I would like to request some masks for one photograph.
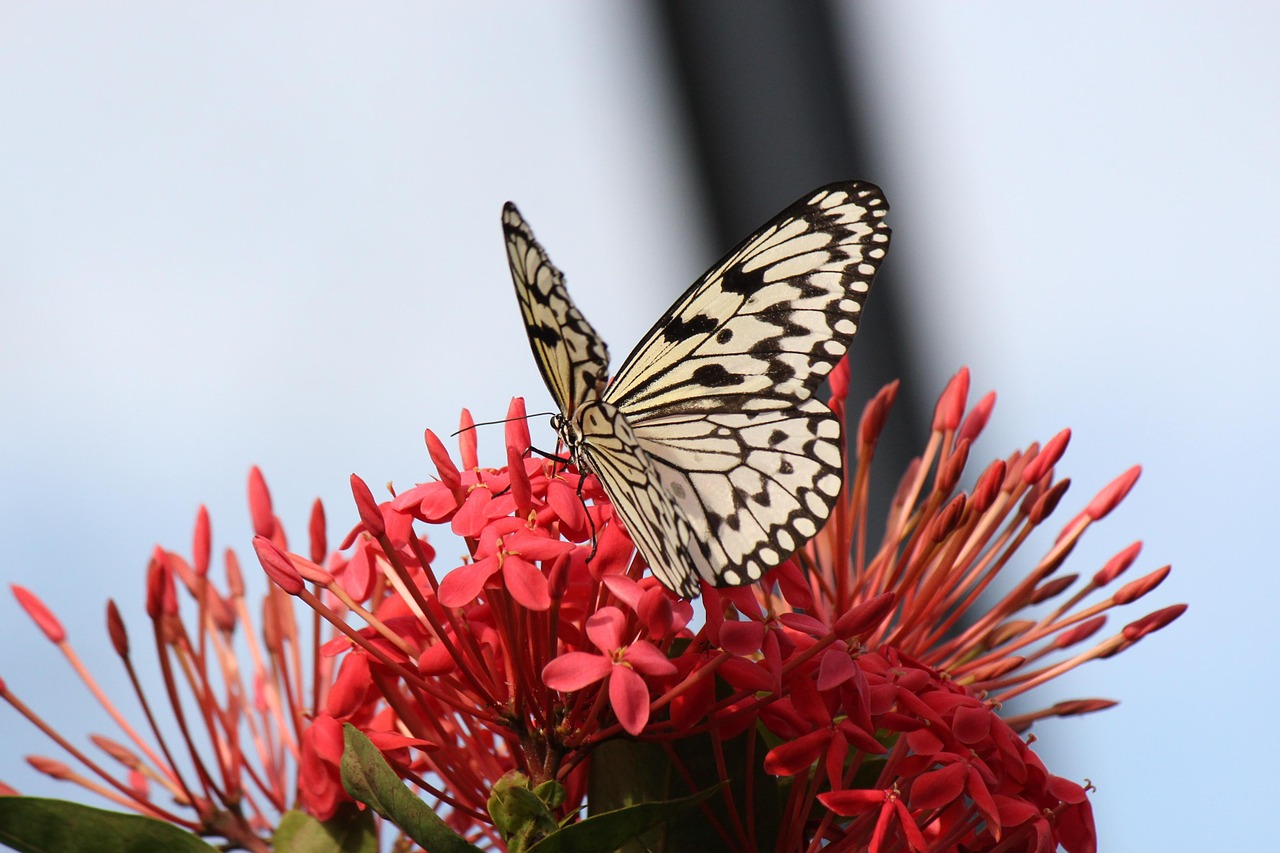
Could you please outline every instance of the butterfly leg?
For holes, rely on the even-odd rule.
[[[589,563],[596,555],[598,548],[598,542],[597,531],[594,518],[589,511],[583,492],[586,480],[589,475],[580,473],[578,485],[576,490],[577,496],[581,503],[587,518],[590,530],[591,546],[591,552],[587,558],[586,562]]]

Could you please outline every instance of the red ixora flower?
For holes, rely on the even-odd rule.
[[[366,731],[395,768],[459,834],[484,849],[505,849],[507,838],[489,809],[496,784],[525,779],[531,789],[558,782],[564,795],[549,801],[558,821],[573,821],[585,804],[597,812],[655,792],[625,787],[655,778],[673,780],[668,798],[715,787],[698,820],[667,827],[669,838],[739,850],[1092,851],[1096,846],[1087,789],[1049,773],[1024,736],[1036,719],[1100,711],[1110,700],[1084,699],[1004,717],[1002,703],[1086,662],[1118,653],[1177,618],[1183,606],[1162,607],[1104,635],[1111,612],[1137,602],[1164,580],[1168,566],[1118,586],[1140,553],[1136,542],[1089,576],[1063,573],[1066,558],[1086,530],[1107,516],[1137,481],[1138,468],[1127,471],[1083,505],[1025,577],[994,597],[995,580],[1066,496],[1069,481],[1054,478],[1069,432],[989,462],[964,489],[966,463],[994,407],[994,394],[968,406],[968,372],[960,371],[940,397],[927,446],[903,475],[882,531],[868,531],[869,467],[896,393],[896,383],[883,389],[848,428],[844,488],[827,526],[757,586],[703,591],[703,617],[651,578],[594,477],[532,454],[522,401],[512,401],[502,466],[481,467],[473,422],[464,410],[457,461],[432,432],[425,435],[436,477],[379,501],[358,477],[351,482],[360,521],[332,552],[317,521],[307,556],[290,551],[261,495],[253,501],[258,559],[281,592],[294,596],[329,626],[309,691],[264,663],[257,690],[303,768],[299,796],[318,815],[345,800],[337,776],[342,721]],[[461,538],[466,556],[440,567],[425,531],[434,524]],[[152,583],[155,619],[173,611],[175,569]],[[847,364],[833,370],[831,408],[846,423]],[[268,638],[294,619],[278,603],[269,608]],[[223,612],[200,584],[202,624]],[[47,633],[54,623],[23,593],[24,606]],[[609,774],[617,784],[589,787],[592,773]],[[234,584],[226,612],[242,616]],[[645,772],[616,773],[614,761]]]
[[[566,694],[579,691],[604,679],[609,679],[609,697],[612,708],[623,728],[631,735],[640,735],[649,719],[650,688],[642,676],[671,676],[677,673],[675,665],[654,645],[645,639],[627,643],[627,618],[620,608],[606,605],[586,620],[585,630],[589,639],[604,655],[598,655],[577,651],[570,651],[552,660],[543,668],[542,680],[548,687]]]

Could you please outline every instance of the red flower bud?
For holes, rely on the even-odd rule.
[[[284,552],[268,538],[258,535],[253,539],[253,547],[264,569],[273,582],[290,595],[297,595],[306,588],[302,577]]]
[[[59,644],[65,641],[66,637],[65,629],[57,618],[43,603],[38,597],[23,587],[12,583],[11,590],[20,605],[52,643]]]
[[[1115,602],[1122,605],[1131,603],[1156,588],[1167,577],[1172,567],[1167,565],[1121,587],[1113,596]]]
[[[992,391],[984,395],[965,418],[956,435],[956,440],[974,441],[985,428],[996,402],[996,393]]]
[[[1121,502],[1135,483],[1141,473],[1141,466],[1135,465],[1116,478],[1096,495],[1084,511],[1090,518],[1096,521],[1106,516]]]
[[[323,564],[327,553],[326,519],[323,504],[318,497],[313,503],[308,528],[311,559],[318,564]]]
[[[253,466],[250,471],[248,483],[248,498],[254,531],[256,535],[271,537],[275,534],[276,522],[271,500],[270,494],[261,471],[257,466]]]
[[[107,608],[107,624],[109,636],[116,653],[122,658],[129,657],[129,643],[126,629],[114,600],[109,600]]]
[[[358,513],[365,528],[371,534],[377,537],[385,534],[385,525],[381,510],[366,483],[357,475],[353,473],[350,477],[351,490],[356,504]]]
[[[1046,443],[1043,447],[1022,471],[1022,480],[1031,485],[1041,479],[1061,458],[1069,442],[1071,435],[1070,429],[1063,429]]]
[[[970,375],[967,367],[962,367],[949,381],[935,408],[932,429],[940,431],[955,430],[959,425],[963,415],[969,387]]]

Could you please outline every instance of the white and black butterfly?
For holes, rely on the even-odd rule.
[[[887,204],[877,186],[861,182],[835,183],[806,195],[753,234],[708,271],[655,323],[609,382],[607,346],[570,300],[561,272],[552,264],[513,204],[505,205],[503,225],[512,275],[534,357],[560,412],[552,421],[573,462],[596,475],[635,544],[660,582],[681,595],[697,596],[699,577],[718,587],[750,583],[787,558],[822,527],[842,487],[842,440],[839,421],[813,392],[846,351],[857,330],[862,306],[888,245]]]

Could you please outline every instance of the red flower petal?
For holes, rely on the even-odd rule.
[[[818,795],[818,800],[830,810],[841,816],[852,816],[865,813],[877,809],[885,802],[886,796],[885,791],[878,789],[854,789],[827,792]]]
[[[462,506],[452,518],[452,529],[455,534],[464,537],[478,537],[489,520],[486,514],[487,506],[492,497],[490,490],[486,488],[473,488],[465,499]]]
[[[732,621],[722,623],[719,632],[718,639],[723,649],[733,654],[743,656],[752,655],[760,650],[764,639],[765,629],[762,624],[752,621]]]
[[[985,739],[989,734],[994,713],[984,706],[967,705],[958,708],[952,720],[952,732],[961,743],[972,746]]]
[[[417,663],[418,671],[423,675],[430,676],[441,675],[453,671],[457,668],[458,662],[448,648],[441,643],[437,643],[426,648],[418,658]]]
[[[562,539],[552,537],[541,532],[522,529],[514,532],[503,538],[505,550],[518,553],[527,560],[534,561],[553,560],[572,551],[576,546]]]
[[[440,603],[447,607],[461,607],[471,602],[477,597],[489,578],[501,568],[496,556],[482,559],[472,564],[463,565],[447,573],[441,581],[438,596]]]
[[[372,684],[368,659],[367,655],[353,652],[344,657],[337,676],[325,702],[325,712],[336,719],[345,719],[354,715],[362,706]]]
[[[551,602],[548,582],[545,576],[529,562],[516,555],[508,554],[502,561],[503,582],[506,588],[517,602],[530,610],[540,612],[550,610]]]
[[[577,691],[606,677],[614,667],[608,659],[600,655],[595,655],[584,652],[568,652],[550,661],[544,668],[542,674],[543,682],[552,689],[563,693]]]
[[[547,484],[546,497],[547,503],[554,511],[563,524],[572,531],[581,531],[588,527],[587,518],[583,500],[577,493],[575,489],[563,480],[552,480]]]
[[[825,729],[810,732],[788,743],[782,744],[769,751],[765,758],[764,769],[772,775],[785,776],[794,775],[809,767],[822,756],[832,733]]]
[[[335,814],[340,804],[348,799],[340,781],[339,764],[343,747],[343,737],[341,724],[328,715],[319,715],[303,733],[298,782],[299,794],[304,809],[319,820],[327,820]]]
[[[932,809],[941,808],[949,804],[963,793],[967,767],[961,762],[955,761],[940,768],[920,774],[912,783],[910,801],[915,808]]]
[[[677,670],[674,664],[655,646],[647,641],[640,640],[633,643],[629,646],[623,656],[623,660],[642,673],[653,676],[667,676],[676,674]]]
[[[735,688],[751,692],[772,691],[778,686],[777,676],[761,664],[742,658],[731,658],[721,665],[717,674]]]
[[[825,651],[821,658],[816,686],[821,690],[830,690],[857,676],[859,671],[843,643],[839,643]]]
[[[587,636],[595,646],[604,652],[609,653],[623,645],[623,632],[626,622],[626,616],[619,608],[612,606],[607,606],[600,609],[587,620],[585,628]]]
[[[617,666],[612,668],[609,684],[609,695],[610,703],[620,723],[627,732],[634,736],[642,732],[649,718],[649,693],[647,684],[636,672],[627,667]]]

